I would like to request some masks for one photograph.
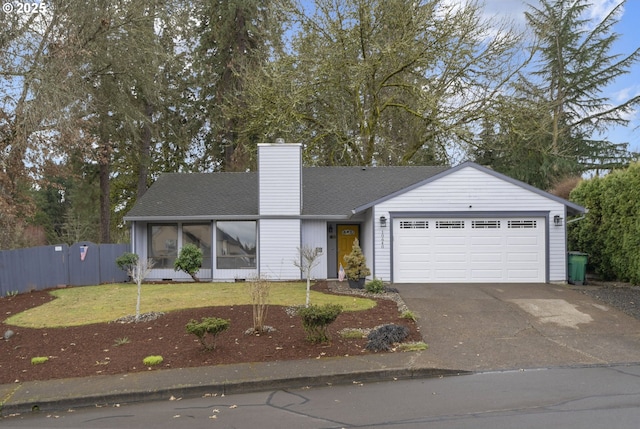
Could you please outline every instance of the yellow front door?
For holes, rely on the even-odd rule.
[[[338,262],[337,266],[339,271],[340,264],[344,267],[345,263],[343,257],[348,254],[351,253],[354,240],[359,238],[359,225],[337,225],[337,240]]]

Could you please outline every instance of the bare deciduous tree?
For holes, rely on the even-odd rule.
[[[315,267],[320,263],[319,257],[321,253],[318,248],[313,248],[306,246],[298,249],[300,256],[300,260],[294,260],[293,264],[300,269],[307,281],[306,290],[306,299],[305,306],[308,307],[310,303],[310,282],[313,269]]]

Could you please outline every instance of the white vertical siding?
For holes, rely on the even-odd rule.
[[[374,237],[375,267],[374,276],[383,280],[384,281],[391,281],[391,222],[389,213],[381,208],[376,207],[373,218],[374,228]],[[383,228],[380,225],[379,217],[383,216],[387,218],[387,226]]]
[[[375,248],[376,276],[386,280],[391,279],[391,244],[389,240],[391,229],[390,221],[383,231],[379,225],[379,216],[385,216],[389,219],[389,212],[450,212],[471,213],[479,211],[486,212],[517,211],[538,211],[549,212],[548,237],[548,269],[550,282],[566,282],[566,239],[564,226],[559,227],[553,226],[553,218],[556,214],[565,219],[565,205],[471,167],[466,167],[434,181],[385,201],[375,207]],[[382,234],[384,234],[384,248],[382,244]]]
[[[260,275],[270,279],[293,280],[297,280],[301,279],[301,274],[299,268],[295,266],[293,262],[299,259],[298,249],[301,244],[301,223],[299,219],[261,219],[259,223],[259,241],[258,245],[259,253],[259,271]]]
[[[372,274],[367,278],[372,278],[376,275],[375,271],[374,240],[374,220],[372,217],[373,209],[369,209],[365,214],[365,219],[362,225],[360,233],[360,243],[363,254],[365,257],[367,266],[370,270]]]
[[[325,221],[305,220],[302,223],[302,247],[308,247],[314,249],[319,248],[323,250],[317,259],[318,265],[312,269],[312,277],[315,279],[326,279],[328,271],[328,253],[327,230],[327,226]]]
[[[280,144],[258,144],[258,155],[259,195],[259,211],[261,215],[298,216],[301,212],[301,143],[284,143]]]

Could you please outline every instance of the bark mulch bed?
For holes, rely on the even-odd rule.
[[[216,307],[184,310],[167,313],[152,321],[133,323],[105,323],[66,328],[32,329],[7,325],[4,321],[9,316],[43,304],[53,299],[45,290],[8,297],[0,298],[0,339],[10,329],[14,334],[7,340],[0,340],[0,384],[106,374],[116,374],[149,370],[142,362],[146,356],[161,355],[164,359],[161,365],[152,369],[195,367],[212,365],[361,355],[369,352],[365,350],[366,339],[343,338],[338,332],[345,328],[371,328],[390,323],[406,326],[411,331],[407,341],[421,341],[421,336],[414,321],[400,317],[399,304],[392,299],[376,298],[377,306],[371,310],[341,314],[330,327],[331,342],[327,344],[313,344],[307,341],[299,318],[283,307],[270,306],[265,324],[275,328],[274,332],[258,335],[244,333],[253,326],[252,306]],[[185,326],[191,319],[199,320],[203,317],[217,317],[231,320],[230,328],[218,336],[215,351],[204,351],[194,335],[186,333]],[[50,358],[45,364],[33,365],[30,358],[44,356]],[[329,292],[327,282],[318,282],[313,289]]]

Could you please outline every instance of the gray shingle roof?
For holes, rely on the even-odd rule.
[[[126,216],[124,220],[154,220],[174,218],[209,218],[258,216],[258,173],[167,173],[162,175],[136,203]],[[413,166],[405,167],[303,167],[303,215],[308,216],[328,217],[332,216],[347,217],[351,215],[353,209],[370,203],[443,172],[448,167]]]
[[[303,169],[303,215],[331,216],[336,215],[350,215],[352,210],[358,207],[377,200],[429,178],[449,168],[447,167],[419,166],[405,167],[312,167]]]

